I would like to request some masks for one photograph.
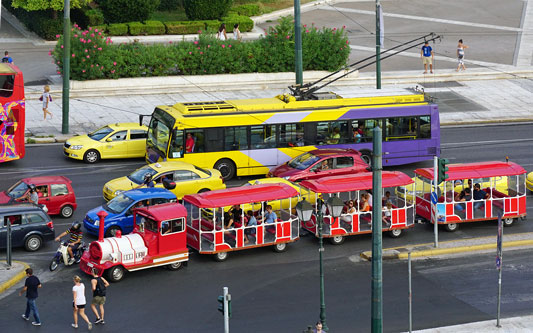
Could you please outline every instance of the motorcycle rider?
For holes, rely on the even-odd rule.
[[[76,251],[81,244],[83,234],[81,230],[81,223],[77,221],[72,223],[71,227],[57,237],[56,237],[55,241],[60,241],[60,238],[68,234],[69,234],[68,249],[69,257],[70,255],[68,265],[71,265],[75,260],[74,255],[74,251]]]
[[[33,203],[37,205],[39,197],[34,184],[28,184],[27,186],[29,190],[25,194],[15,200],[21,201],[25,201]]]

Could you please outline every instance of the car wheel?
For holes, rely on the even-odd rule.
[[[340,236],[339,235],[329,238],[329,242],[334,245],[339,245],[343,243],[345,239],[343,236]]]
[[[372,165],[372,153],[369,151],[363,151],[365,152],[360,152],[362,153],[361,158],[365,163],[369,165],[370,168]]]
[[[173,271],[176,270],[180,269],[182,266],[182,262],[175,262],[177,263],[173,263],[166,266],[167,268],[168,269]]]
[[[25,242],[25,249],[28,251],[32,252],[36,251],[41,247],[42,243],[42,239],[40,236],[36,235],[32,235],[28,237]]]
[[[515,219],[511,218],[506,218],[503,220],[503,224],[505,227],[509,227],[513,225],[515,221]]]
[[[286,251],[287,249],[287,243],[277,243],[279,244],[275,244],[273,247],[274,252],[281,253]]]
[[[107,270],[107,274],[108,278],[111,282],[118,282],[124,278],[125,272],[124,268],[121,266],[115,266]]]
[[[105,233],[105,237],[115,237],[118,230],[122,230],[120,228],[116,226],[111,226],[113,227],[109,227]]]
[[[204,188],[200,190],[199,189],[198,193],[202,193],[210,191],[210,189]]]
[[[55,258],[50,262],[49,269],[51,271],[55,271],[58,267],[59,265],[56,259]]]
[[[229,255],[228,252],[219,252],[213,255],[214,260],[218,262],[222,262],[226,260],[227,259]]]
[[[446,231],[451,232],[455,232],[458,228],[458,224],[454,223],[448,223],[450,224],[445,224],[445,226],[444,226]]]
[[[100,155],[98,151],[93,149],[89,150],[84,154],[84,161],[87,163],[95,163],[99,161],[100,157]]]
[[[229,159],[221,159],[215,163],[214,168],[220,171],[222,176],[225,182],[226,181],[231,179],[235,176],[236,172],[236,167],[234,163],[234,162]]]
[[[60,215],[65,218],[68,218],[72,216],[74,211],[72,206],[70,205],[66,205],[61,208]]]
[[[393,238],[397,238],[401,236],[402,234],[402,229],[393,229],[389,231],[389,236]]]

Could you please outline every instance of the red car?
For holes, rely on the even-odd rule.
[[[0,192],[0,203],[7,203],[16,199],[24,195],[29,190],[28,185],[32,184],[36,187],[39,198],[38,204],[46,205],[49,215],[60,215],[66,218],[71,217],[74,211],[77,207],[76,198],[71,185],[71,180],[63,176],[42,176],[36,177],[24,178],[12,186],[6,191]]]
[[[327,176],[358,173],[368,171],[369,165],[362,160],[360,152],[352,149],[316,149],[300,155],[285,163],[272,169],[267,175],[267,177],[279,177],[291,181],[300,181],[306,179],[312,179]]]

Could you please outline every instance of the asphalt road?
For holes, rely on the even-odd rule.
[[[303,329],[317,319],[319,311],[317,241],[308,236],[291,245],[287,253],[276,254],[267,248],[232,253],[226,263],[215,263],[208,256],[192,255],[189,266],[177,272],[170,272],[164,269],[153,269],[129,274],[124,281],[111,287],[107,329],[128,328],[133,330],[181,328],[185,331],[205,332],[219,330],[222,318],[216,310],[216,297],[226,285],[233,295],[235,315],[232,320],[232,330],[237,332],[266,331],[294,332]],[[464,263],[456,272],[452,269],[440,271],[440,262],[427,261],[424,265],[434,263],[431,270],[415,272],[415,286],[419,289],[415,307],[415,327],[419,328],[439,326],[491,318],[490,297],[492,289],[475,283],[487,276],[472,268],[486,261],[478,257],[461,259]],[[0,165],[0,188],[5,189],[18,180],[27,176],[62,174],[72,179],[79,206],[72,219],[53,218],[57,233],[63,232],[74,219],[81,220],[87,211],[102,203],[101,191],[105,182],[128,173],[144,164],[143,160],[110,161],[93,166],[64,158],[60,145],[27,146],[27,156],[22,160]],[[336,332],[352,331],[355,326],[367,332],[370,318],[370,264],[359,262],[358,253],[371,248],[371,235],[350,237],[342,246],[325,245],[326,298],[329,325]],[[533,151],[531,143],[532,124],[443,128],[442,133],[443,156],[455,162],[502,160],[507,156],[529,170],[533,169]],[[36,253],[28,253],[21,249],[14,250],[14,259],[30,262],[46,285],[38,302],[45,325],[40,330],[64,329],[69,326],[70,287],[72,275],[81,273],[77,268],[62,268],[54,273],[47,272],[47,266],[56,248],[56,244],[49,241],[44,248]],[[391,262],[384,265],[384,310],[386,331],[406,330],[406,263]],[[17,300],[15,294],[5,294],[0,306],[0,327],[23,328],[26,323],[19,319],[24,307],[22,299]],[[463,224],[456,233],[439,232],[440,241],[494,235],[496,230],[494,221],[474,224]],[[417,225],[398,239],[384,238],[384,247],[389,247],[434,241],[430,225]],[[508,316],[529,311],[531,307],[526,298],[507,296],[503,314]],[[506,232],[533,232],[533,224],[524,221],[516,224]],[[432,166],[432,162],[428,161],[394,168],[411,174],[415,168]],[[487,299],[471,297],[470,293],[477,288],[483,289]],[[231,181],[228,186],[235,186],[250,180],[245,178]],[[467,279],[459,275],[462,270],[476,273]],[[487,268],[494,262],[493,254],[487,256]],[[513,280],[512,274],[506,274],[506,279]],[[523,271],[517,266],[517,275]],[[533,213],[530,203],[528,213]],[[445,274],[452,274],[449,281]],[[472,280],[471,286],[466,282]]]

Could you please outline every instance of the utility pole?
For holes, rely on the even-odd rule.
[[[376,0],[376,87],[377,89],[381,89],[381,75],[380,56],[381,50],[380,52],[381,40],[381,19],[380,21],[381,13],[381,7],[380,0]]]
[[[62,103],[62,134],[69,134],[69,94],[70,72],[70,30],[71,26],[70,21],[70,0],[64,0],[64,11],[63,34],[64,51],[63,58],[63,80]]]
[[[296,85],[303,85],[303,71],[302,48],[302,38],[300,18],[300,0],[294,0],[294,7],[295,27],[294,32],[295,30],[295,67],[296,81]]]
[[[372,251],[372,294],[371,333],[382,333],[383,329],[382,304],[382,217],[382,129],[378,126],[372,130],[373,134],[372,185]]]

